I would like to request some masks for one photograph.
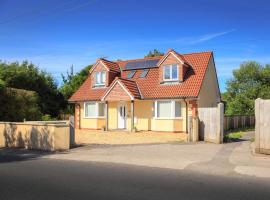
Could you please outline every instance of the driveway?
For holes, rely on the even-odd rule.
[[[251,142],[248,140],[253,136],[254,132],[250,132],[245,135],[243,139],[237,142],[223,144],[219,145],[215,144],[201,142],[194,144],[163,144],[141,145],[91,145],[73,149],[68,152],[44,156],[45,158],[54,159],[85,161],[89,161],[124,164],[172,169],[196,171],[202,173],[227,176],[229,175],[234,176],[239,174],[270,178],[270,156],[258,155],[251,154]]]

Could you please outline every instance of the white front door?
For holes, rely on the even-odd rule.
[[[126,129],[126,125],[127,113],[127,107],[124,103],[120,103],[118,106],[118,129]]]

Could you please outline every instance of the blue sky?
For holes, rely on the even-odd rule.
[[[0,59],[7,62],[29,60],[43,69],[53,74],[61,85],[61,73],[65,73],[73,63],[76,72],[85,66],[95,62],[98,57],[106,57],[110,59],[129,59],[142,57],[150,50],[155,48],[165,52],[170,47],[181,53],[214,50],[217,71],[221,90],[225,91],[225,82],[232,77],[232,70],[238,68],[243,61],[256,60],[262,64],[270,63],[270,1],[224,0],[168,0],[164,1],[152,0],[53,0],[40,1],[32,0],[0,0]]]

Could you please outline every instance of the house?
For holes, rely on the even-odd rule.
[[[89,77],[73,95],[68,101],[75,104],[75,129],[102,129],[111,130],[118,129],[133,130],[135,127],[137,130],[148,131],[187,132],[188,128],[188,116],[197,117],[201,107],[215,107],[220,100],[220,92],[216,73],[213,52],[204,52],[181,54],[171,49],[163,56],[121,61],[110,61],[102,58],[98,59],[96,63],[89,72]]]

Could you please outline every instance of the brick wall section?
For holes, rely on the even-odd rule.
[[[192,111],[192,115],[193,117],[197,117],[198,115],[198,108],[197,101],[193,100],[194,101],[189,101],[190,106],[191,104]]]
[[[75,116],[74,120],[75,126],[76,129],[80,129],[80,106],[81,105],[77,104],[75,106]]]
[[[159,78],[160,82],[163,82],[163,67],[166,65],[176,64],[178,65],[178,69],[179,75],[178,73],[179,81],[184,81],[184,77],[186,70],[187,72],[187,67],[186,65],[182,65],[178,59],[174,57],[171,53],[164,61],[159,68]]]
[[[119,83],[116,83],[114,87],[112,89],[108,95],[105,100],[108,101],[129,101],[130,99],[130,97],[122,87]]]

